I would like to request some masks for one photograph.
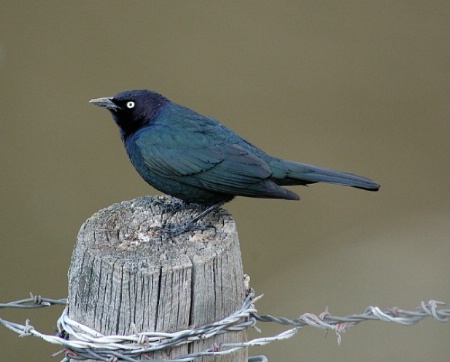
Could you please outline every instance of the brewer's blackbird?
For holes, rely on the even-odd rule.
[[[306,185],[318,182],[338,184],[377,192],[379,185],[369,179],[352,174],[281,159],[269,155],[242,138],[213,118],[199,114],[190,109],[175,103],[158,93],[147,90],[132,90],[120,93],[113,97],[92,99],[90,103],[107,108],[111,113],[120,130],[120,134],[131,162],[144,180],[158,190],[187,202],[211,206],[206,210],[211,210],[231,200],[236,196],[298,200],[299,196],[292,191],[281,187],[288,185]]]

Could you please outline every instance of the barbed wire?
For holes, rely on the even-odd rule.
[[[57,323],[58,333],[54,335],[40,333],[32,326],[28,320],[23,325],[0,319],[1,324],[23,337],[28,336],[38,337],[50,343],[57,344],[65,348],[53,355],[66,354],[61,362],[67,362],[71,359],[76,360],[96,359],[102,361],[120,361],[137,362],[140,355],[151,352],[160,351],[167,348],[180,346],[230,331],[241,331],[251,327],[260,332],[255,322],[271,322],[295,327],[270,337],[256,338],[247,342],[215,344],[206,350],[190,354],[171,360],[152,360],[156,362],[183,362],[192,361],[203,356],[223,355],[232,353],[242,348],[265,345],[276,341],[290,338],[305,326],[336,331],[338,345],[341,343],[341,335],[351,327],[364,321],[377,321],[392,322],[404,325],[412,325],[430,316],[438,322],[450,322],[450,310],[438,309],[446,303],[432,300],[426,303],[422,302],[416,311],[403,310],[396,307],[388,309],[384,311],[375,306],[369,306],[363,313],[340,317],[331,315],[327,309],[321,314],[304,313],[298,319],[291,319],[266,315],[258,315],[254,305],[262,296],[254,297],[254,291],[250,290],[240,309],[222,320],[194,329],[190,329],[172,333],[150,332],[143,332],[126,336],[116,335],[106,336],[69,318],[68,314],[67,299],[51,299],[33,295],[29,298],[7,303],[0,303],[0,309],[9,308],[19,308],[26,309],[48,307],[56,305],[66,305]],[[263,356],[248,357],[248,362],[267,362],[267,358]]]

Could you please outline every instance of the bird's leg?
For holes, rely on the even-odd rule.
[[[184,226],[188,228],[201,219],[213,211],[219,208],[225,204],[225,202],[220,202],[210,206],[204,210],[199,214],[195,217],[183,225]]]
[[[194,229],[194,224],[213,211],[219,208],[226,203],[224,202],[219,202],[208,207],[196,216],[187,222],[183,224],[179,225],[171,225],[158,229],[160,230],[171,235],[171,236],[175,236],[187,231]]]
[[[155,203],[157,203],[160,207],[161,205],[162,214],[176,212],[182,209],[187,207],[188,203],[182,200],[172,196],[168,196],[170,197],[170,201],[168,204],[166,201],[162,201],[156,200]]]

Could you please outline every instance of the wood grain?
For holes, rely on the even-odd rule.
[[[83,224],[78,235],[69,272],[69,313],[70,317],[106,335],[112,334],[125,335],[143,331],[171,332],[201,326],[218,320],[230,314],[241,306],[245,294],[241,258],[238,237],[234,221],[229,213],[221,208],[198,222],[206,229],[187,232],[173,238],[154,228],[169,224],[186,222],[200,211],[194,207],[182,208],[172,197],[158,197],[146,197],[115,204],[96,213]],[[219,345],[224,342],[241,342],[246,340],[246,332],[231,332],[151,355],[145,357],[163,359],[174,358],[209,348],[215,344]],[[203,361],[246,361],[247,351],[243,348],[240,352],[227,356],[208,358],[204,357]]]

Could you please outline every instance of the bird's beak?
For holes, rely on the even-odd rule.
[[[92,99],[88,102],[95,105],[106,108],[109,110],[114,111],[118,109],[120,109],[120,107],[112,101],[113,97],[105,97],[101,98]]]

